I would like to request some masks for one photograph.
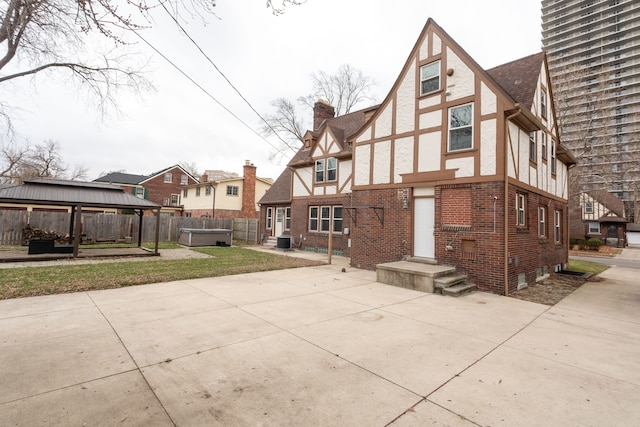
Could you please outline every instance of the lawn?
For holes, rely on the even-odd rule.
[[[611,267],[610,266],[603,264],[595,262],[586,261],[574,259],[570,259],[568,266],[568,270],[586,273],[599,274]]]
[[[229,275],[300,267],[324,264],[320,262],[257,251],[236,246],[230,247],[199,248],[194,250],[210,255],[211,258],[167,260],[153,257],[148,260],[135,262],[120,262],[38,267],[10,268],[0,269],[0,299],[12,298],[114,288],[179,280]]]

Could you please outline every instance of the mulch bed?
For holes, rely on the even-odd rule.
[[[570,276],[559,274],[551,274],[550,277],[534,284],[510,294],[511,297],[536,303],[548,305],[555,305],[589,280],[594,281],[597,277],[592,277],[589,279],[582,277]]]

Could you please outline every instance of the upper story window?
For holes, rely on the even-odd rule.
[[[537,134],[534,130],[534,132],[530,132],[529,143],[529,157],[530,161],[535,162],[537,161]]]
[[[448,151],[455,151],[473,148],[473,130],[472,126],[473,120],[473,103],[450,108],[449,111],[449,138]]]
[[[420,68],[420,96],[440,90],[440,61],[436,61],[425,65]]]
[[[542,159],[545,160],[547,159],[547,137],[546,133],[542,132],[541,135],[541,145]]]
[[[229,196],[238,196],[238,186],[227,186],[226,189],[226,194]]]
[[[164,176],[164,182],[167,183],[172,183],[172,173],[165,173]]]
[[[556,167],[557,169],[556,160],[556,141],[552,139],[551,144],[551,172],[552,174],[556,174]]]
[[[144,188],[140,187],[136,187],[135,192],[135,196],[139,198],[144,198]]]
[[[329,158],[316,160],[315,165],[315,182],[318,183],[334,181],[337,179],[337,159],[333,157]]]
[[[181,185],[187,185],[188,183],[188,179],[187,175],[183,175],[185,174],[181,175]]]
[[[188,189],[184,188],[186,189],[183,189],[183,198],[187,198],[188,194]]]
[[[589,201],[586,201],[584,205],[584,212],[587,213],[592,214],[593,212],[593,203]]]
[[[547,115],[547,96],[545,91],[542,87],[541,89],[540,96],[540,109],[541,117],[546,119]]]
[[[212,191],[212,187],[209,185],[205,187],[205,194],[206,196],[210,196]]]
[[[198,197],[200,196],[200,187],[196,187],[195,196]]]

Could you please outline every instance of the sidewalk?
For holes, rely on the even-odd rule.
[[[272,426],[295,425],[349,426],[499,425],[510,426],[636,426],[640,413],[640,286],[631,271],[614,267],[604,273],[602,282],[589,282],[554,307],[479,292],[456,299],[376,283],[374,272],[349,268],[339,256],[332,265],[173,282],[116,289],[0,301],[0,418],[5,425],[26,426],[109,425],[142,426]],[[291,256],[319,257],[324,255],[298,252]]]

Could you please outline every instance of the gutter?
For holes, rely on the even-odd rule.
[[[509,256],[508,237],[508,230],[509,226],[508,213],[509,206],[508,181],[509,177],[508,172],[509,152],[508,148],[508,127],[509,121],[519,115],[523,112],[520,105],[516,104],[517,111],[505,118],[505,126],[504,142],[505,146],[504,155],[504,214],[503,230],[504,234],[503,238],[504,244],[504,295],[508,296],[509,292],[508,271],[509,265],[508,260]]]

